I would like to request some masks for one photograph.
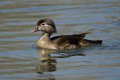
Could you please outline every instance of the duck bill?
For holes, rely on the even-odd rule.
[[[39,31],[38,28],[35,28],[30,32],[35,33],[33,32],[38,32]]]

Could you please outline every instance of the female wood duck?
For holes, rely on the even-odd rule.
[[[43,33],[42,37],[38,40],[37,45],[39,48],[54,49],[64,50],[65,49],[71,49],[80,48],[93,44],[101,44],[102,42],[102,40],[88,40],[83,38],[87,35],[85,34],[89,34],[87,32],[85,33],[70,35],[62,35],[53,37],[49,37],[53,34],[51,33],[56,33],[57,31],[56,32],[55,22],[54,24],[53,20],[46,18],[44,18],[42,19],[37,22],[37,26],[31,31],[34,32],[42,31]]]

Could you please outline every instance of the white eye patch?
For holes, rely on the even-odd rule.
[[[41,26],[43,26],[47,27],[48,25],[45,23],[41,23]]]

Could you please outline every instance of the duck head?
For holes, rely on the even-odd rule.
[[[32,32],[36,32],[41,31],[45,33],[51,34],[57,32],[56,29],[55,24],[53,20],[46,18],[42,18],[44,19],[39,20],[36,25],[36,26],[32,31]]]

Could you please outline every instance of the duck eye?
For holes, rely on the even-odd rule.
[[[46,24],[43,23],[40,25],[44,26]]]

